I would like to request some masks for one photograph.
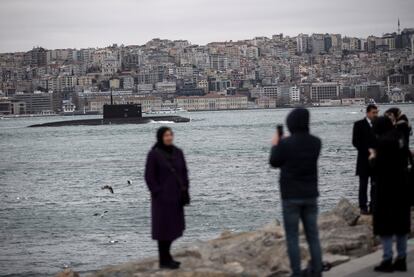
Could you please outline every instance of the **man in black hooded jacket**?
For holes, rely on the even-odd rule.
[[[288,251],[293,277],[302,276],[301,267],[301,258],[299,244],[299,221],[302,221],[311,256],[311,276],[322,276],[322,254],[319,239],[317,220],[318,208],[317,199],[319,195],[318,190],[318,175],[317,164],[321,148],[321,140],[309,133],[309,111],[304,108],[296,108],[287,116],[287,125],[291,135],[285,138],[280,138],[277,134],[272,140],[273,145],[270,158],[270,164],[276,168],[281,168],[280,181],[280,186],[283,210],[283,217]]]

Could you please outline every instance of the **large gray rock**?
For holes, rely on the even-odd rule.
[[[346,221],[349,226],[353,226],[356,225],[358,220],[360,216],[360,212],[359,209],[348,200],[344,198],[342,198],[335,208],[334,208],[332,212],[339,217],[342,218]]]
[[[142,276],[165,277],[199,277],[203,276],[212,277],[255,276],[260,277],[289,276],[289,263],[287,255],[283,227],[276,221],[252,232],[233,233],[229,231],[223,232],[219,238],[204,242],[198,242],[174,252],[174,256],[183,263],[180,270],[172,271],[158,269],[158,260],[154,258],[124,264],[107,268],[89,276],[92,277],[138,277]],[[341,200],[336,208],[330,212],[322,214],[319,219],[320,236],[325,260],[334,266],[346,262],[354,257],[358,257],[373,252],[376,243],[373,237],[371,224],[368,218],[358,221],[359,215],[358,209],[346,200]],[[305,266],[310,259],[307,249],[306,238],[301,234],[301,251],[303,263]]]

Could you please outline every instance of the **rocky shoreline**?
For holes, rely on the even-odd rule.
[[[287,257],[283,227],[278,222],[274,222],[252,232],[233,233],[225,230],[218,238],[208,241],[195,243],[174,252],[174,256],[182,262],[181,269],[176,271],[158,270],[158,258],[150,258],[110,267],[86,276],[91,277],[139,277],[143,276],[158,277],[237,277],[266,277],[289,276],[289,262]],[[343,198],[332,211],[322,213],[319,218],[320,237],[324,255],[324,261],[334,266],[341,264],[373,252],[377,250],[378,242],[373,236],[372,227],[372,218],[368,216],[360,216],[358,208]],[[303,232],[301,229],[301,245],[303,266],[307,264],[309,257]],[[80,275],[68,269],[56,275],[58,277],[75,277]]]

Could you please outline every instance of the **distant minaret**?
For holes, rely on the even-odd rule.
[[[398,34],[400,34],[400,20],[398,17]]]

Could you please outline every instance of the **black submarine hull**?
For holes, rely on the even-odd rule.
[[[112,118],[90,119],[73,120],[65,121],[58,121],[32,125],[27,127],[51,127],[74,126],[78,126],[87,125],[92,126],[101,125],[124,124],[144,124],[149,123],[153,121],[168,121],[176,123],[183,123],[190,122],[190,119],[188,118],[177,116],[155,116],[151,117],[139,117],[117,118]]]

